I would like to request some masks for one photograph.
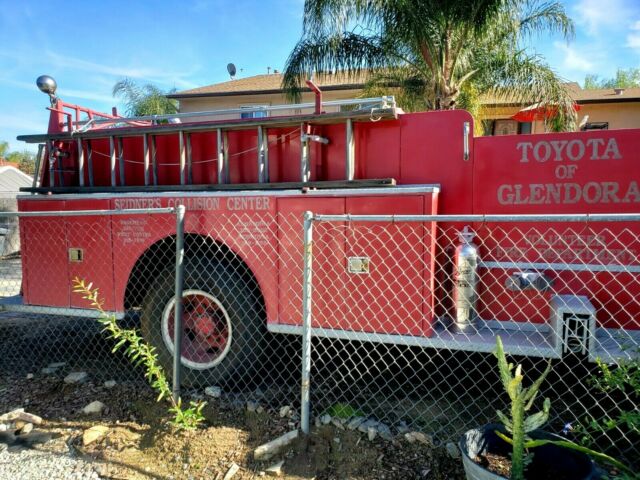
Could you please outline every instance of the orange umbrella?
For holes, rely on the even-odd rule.
[[[537,103],[524,108],[509,118],[522,122],[532,122],[538,120],[547,120],[556,116],[558,108],[553,105],[544,105],[541,103]],[[575,111],[579,111],[582,107],[574,102],[573,107]]]

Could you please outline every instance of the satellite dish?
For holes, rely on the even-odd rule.
[[[229,63],[227,66],[227,70],[229,74],[232,79],[235,77],[236,73],[236,67],[233,63]]]

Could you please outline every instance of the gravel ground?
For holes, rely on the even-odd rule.
[[[95,480],[101,478],[90,463],[73,457],[68,453],[55,453],[48,449],[44,450],[20,447],[16,448],[0,444],[0,480]]]

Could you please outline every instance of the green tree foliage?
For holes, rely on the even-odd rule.
[[[12,163],[16,163],[21,171],[29,175],[34,175],[35,171],[35,154],[27,150],[25,150],[20,152],[16,151],[10,153],[6,156],[6,160]]]
[[[570,126],[574,118],[573,103],[562,81],[540,56],[526,52],[522,45],[536,35],[559,33],[568,40],[574,35],[574,26],[560,2],[536,0],[463,0],[454,2],[447,0],[306,0],[304,7],[303,34],[287,60],[282,84],[291,98],[299,98],[303,80],[319,72],[340,71],[353,78],[366,72],[369,78],[368,90],[397,94],[400,105],[406,110],[467,108],[473,111],[483,95],[509,99],[515,103],[528,104],[539,102],[556,106],[565,126]],[[346,25],[358,25],[348,32]]]
[[[585,89],[595,89],[618,88],[627,88],[640,87],[640,68],[631,68],[627,69],[618,69],[615,78],[605,79],[593,74],[588,75],[585,77],[584,86]]]
[[[167,98],[166,95],[174,93],[175,89],[166,92],[152,84],[139,85],[130,79],[126,78],[117,82],[113,88],[113,96],[122,100],[125,105],[125,113],[129,116],[137,116],[154,115],[173,114],[178,112],[178,104],[176,100]]]
[[[1,141],[0,144],[0,158],[5,158],[6,155],[9,150],[9,143],[6,141]]]

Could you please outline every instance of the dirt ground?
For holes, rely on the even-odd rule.
[[[336,427],[331,424],[313,428],[310,437],[302,437],[269,461],[256,461],[253,457],[253,449],[297,427],[295,419],[281,418],[278,411],[266,404],[256,412],[247,410],[244,399],[225,395],[219,399],[209,399],[205,411],[207,421],[205,427],[193,432],[178,431],[169,424],[164,403],[157,403],[149,386],[136,382],[116,384],[114,388],[107,388],[97,381],[71,385],[65,384],[60,375],[37,375],[29,380],[22,374],[1,374],[0,379],[0,414],[19,407],[44,418],[44,423],[38,428],[52,433],[52,440],[35,448],[73,455],[92,461],[101,477],[113,479],[223,479],[235,462],[240,468],[232,479],[248,479],[266,476],[269,467],[283,459],[282,479],[463,479],[461,460],[451,458],[444,448],[415,442],[411,444],[400,435],[386,441],[378,437],[371,442],[364,433]],[[103,425],[109,428],[107,436],[84,447],[82,437],[84,431],[93,425]],[[87,416],[80,411],[83,407],[96,399],[108,406],[101,416]]]

